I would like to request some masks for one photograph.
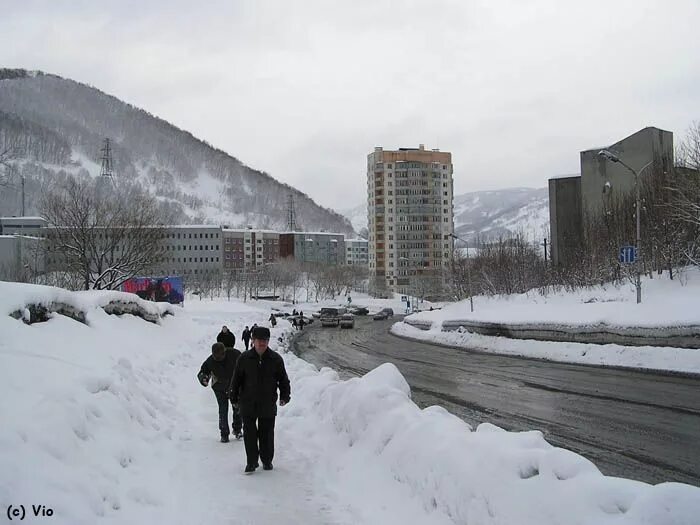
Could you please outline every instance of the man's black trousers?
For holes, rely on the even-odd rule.
[[[219,427],[221,434],[227,436],[230,434],[228,420],[228,416],[229,396],[223,391],[214,390],[219,408]],[[233,430],[234,434],[240,433],[242,425],[241,418],[238,410],[232,406],[232,410],[233,414],[232,421]]]
[[[244,441],[247,459],[247,465],[256,465],[259,457],[263,464],[267,464],[272,463],[274,452],[274,435],[275,417],[266,418],[248,417],[243,417],[243,425]]]

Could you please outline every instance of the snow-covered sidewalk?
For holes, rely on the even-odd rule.
[[[217,408],[212,392],[200,386],[194,377],[223,323],[238,336],[245,324],[264,323],[270,311],[236,302],[193,302],[156,325],[131,316],[109,316],[98,308],[88,311],[89,326],[59,315],[44,323],[27,325],[6,315],[0,282],[0,409],[4,423],[0,430],[0,504],[4,513],[9,505],[45,505],[53,509],[52,523],[197,523],[204,522],[272,524],[300,523],[445,524],[692,524],[700,513],[700,488],[674,483],[656,485],[603,476],[591,462],[572,452],[550,446],[539,431],[506,432],[485,422],[475,429],[438,406],[421,410],[411,401],[409,387],[394,365],[385,364],[362,377],[342,382],[332,369],[318,369],[291,354],[284,354],[292,385],[292,402],[279,410],[276,431],[275,471],[244,475],[243,442],[218,443]],[[281,321],[273,331],[272,346],[281,349],[289,325]]]

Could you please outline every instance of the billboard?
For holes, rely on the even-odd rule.
[[[184,301],[183,285],[182,278],[178,276],[169,276],[165,277],[134,277],[124,282],[121,287],[124,292],[134,293],[143,299],[152,301],[163,302],[168,302],[172,304],[182,304]]]

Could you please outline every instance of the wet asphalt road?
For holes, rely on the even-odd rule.
[[[436,346],[402,339],[387,333],[393,321],[372,321],[371,317],[356,317],[355,329],[321,328],[317,321],[297,336],[294,343],[295,354],[316,365],[333,367],[344,378],[361,375],[387,361],[395,364],[411,386],[413,399],[420,406],[441,405],[474,426],[482,422],[489,422],[509,430],[542,430],[549,443],[577,452],[593,461],[604,474],[655,483],[674,481],[700,486],[700,379],[548,362],[492,355]]]

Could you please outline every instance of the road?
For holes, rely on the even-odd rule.
[[[411,386],[413,400],[420,406],[441,405],[474,426],[482,422],[489,422],[511,431],[540,429],[551,444],[574,451],[593,461],[604,474],[654,483],[674,481],[700,486],[700,379],[613,369],[557,363],[472,352],[405,340],[392,335],[388,331],[393,321],[372,321],[371,317],[356,317],[355,329],[321,328],[317,322],[298,334],[294,341],[294,353],[315,365],[333,367],[345,378],[361,375],[387,361],[395,364]]]

